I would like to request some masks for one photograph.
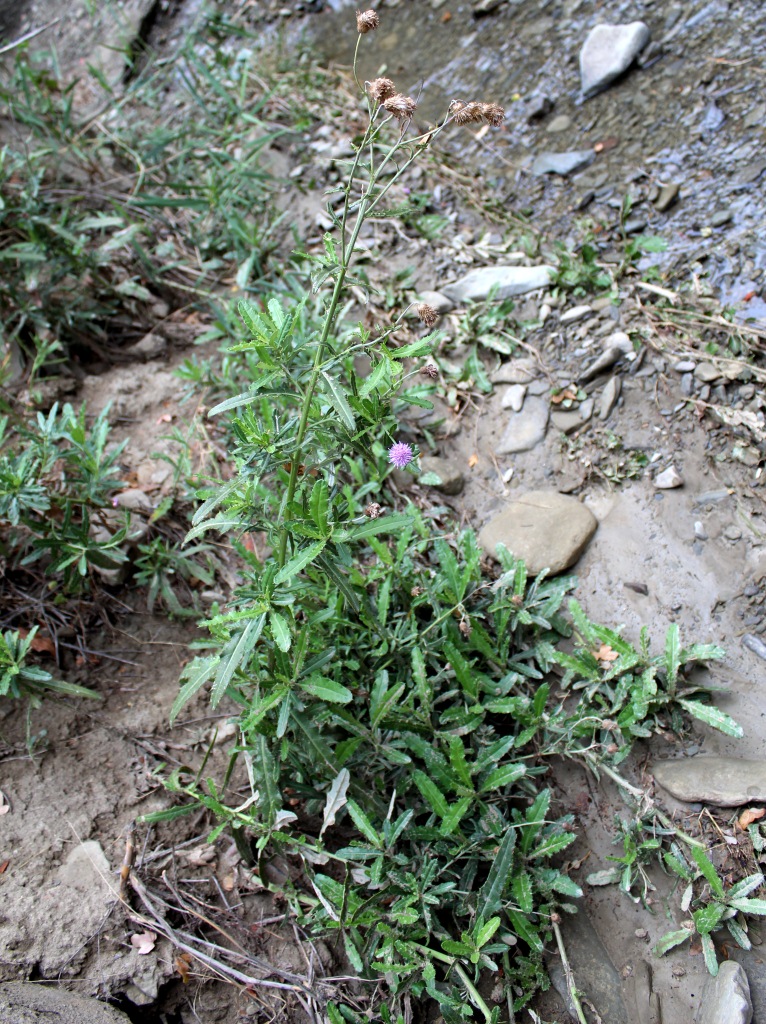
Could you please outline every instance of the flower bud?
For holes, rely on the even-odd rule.
[[[356,13],[357,29],[360,34],[364,34],[377,28],[379,24],[379,15],[374,11],[370,9],[363,12],[357,11]]]
[[[396,88],[393,82],[389,79],[384,77],[379,77],[368,83],[369,91],[370,96],[374,102],[381,103],[396,94]]]
[[[417,305],[416,310],[418,316],[421,321],[426,327],[431,328],[437,321],[439,317],[438,311],[432,306],[427,303],[421,303]]]

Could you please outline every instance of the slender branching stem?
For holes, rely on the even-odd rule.
[[[558,922],[553,918],[551,922],[554,932],[560,956],[570,998],[580,1024],[589,1024],[585,1016],[569,962]]]

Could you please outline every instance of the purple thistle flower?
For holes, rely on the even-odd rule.
[[[388,454],[389,462],[399,469],[403,469],[413,460],[414,456],[413,449],[408,443],[396,442],[389,450]]]

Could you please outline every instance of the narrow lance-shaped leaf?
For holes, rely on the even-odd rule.
[[[339,382],[323,371],[322,376],[325,382],[328,397],[332,405],[346,428],[350,431],[354,431],[356,427],[354,416],[343,389]]]
[[[516,832],[514,828],[509,827],[504,834],[486,879],[479,893],[476,910],[477,915],[486,919],[488,915],[492,915],[499,909],[504,891],[511,871],[516,840]]]
[[[235,672],[252,650],[261,635],[266,619],[266,614],[264,613],[255,618],[250,620],[242,631],[233,642],[230,653],[228,643],[223,651],[211,694],[211,707],[216,707],[233,677]]]
[[[300,550],[282,567],[276,575],[274,581],[278,585],[287,581],[300,572],[314,560],[322,551],[326,544],[326,540],[320,540]]]

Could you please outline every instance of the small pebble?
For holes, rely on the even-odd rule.
[[[694,526],[694,534],[696,539],[701,540],[707,540],[708,536],[705,530],[703,523],[700,521],[695,521]]]
[[[690,373],[694,371],[696,367],[696,363],[689,360],[684,360],[676,363],[673,368],[678,373]]]
[[[723,531],[723,536],[732,541],[736,541],[742,538],[742,532],[740,528],[732,524]]]

